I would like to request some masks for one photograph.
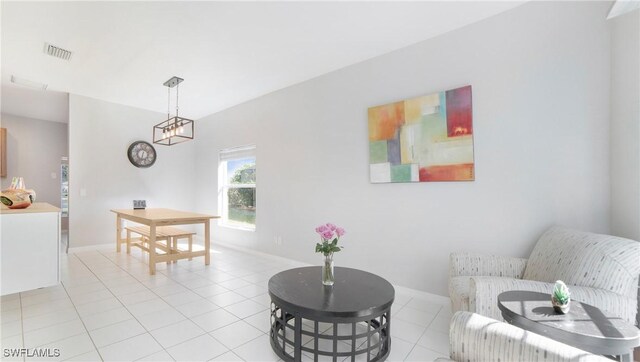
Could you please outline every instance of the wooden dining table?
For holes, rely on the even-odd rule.
[[[122,243],[126,243],[126,238],[122,238],[123,226],[123,220],[126,220],[149,226],[149,270],[151,275],[155,274],[157,262],[165,262],[177,258],[171,254],[159,255],[156,254],[156,245],[157,227],[177,225],[204,224],[204,250],[187,253],[179,258],[184,258],[200,256],[204,256],[206,265],[210,265],[210,219],[220,218],[217,216],[176,210],[163,208],[150,208],[146,209],[113,209],[110,211],[116,214],[116,249],[120,253]]]

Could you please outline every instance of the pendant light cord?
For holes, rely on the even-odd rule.
[[[176,117],[178,117],[179,100],[179,82],[176,86]]]
[[[170,87],[166,87],[168,88],[168,103],[167,116],[167,120],[170,119]]]

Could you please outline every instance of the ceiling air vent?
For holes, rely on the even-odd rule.
[[[55,57],[65,60],[70,60],[72,53],[71,51],[58,47],[48,43],[45,43],[45,45],[44,52],[49,55]]]

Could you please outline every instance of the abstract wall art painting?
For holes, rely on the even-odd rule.
[[[368,108],[370,168],[370,182],[375,183],[454,181],[474,181],[474,162],[472,104],[472,92],[471,85],[394,103]]]

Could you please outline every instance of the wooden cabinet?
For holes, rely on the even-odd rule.
[[[7,135],[6,128],[0,128],[0,177],[6,177],[7,175],[6,149],[6,145]]]

